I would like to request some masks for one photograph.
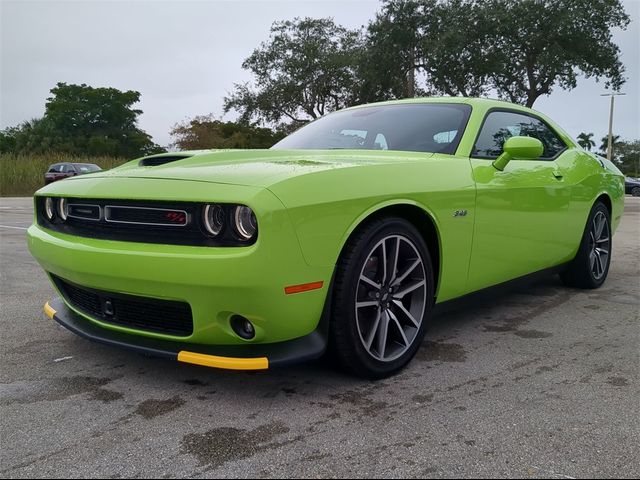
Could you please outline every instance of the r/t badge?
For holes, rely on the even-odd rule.
[[[456,217],[463,217],[467,216],[467,212],[468,213],[466,209],[462,210],[457,210],[455,211],[453,216]]]

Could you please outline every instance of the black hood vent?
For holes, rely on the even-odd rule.
[[[158,166],[184,159],[192,157],[190,155],[167,155],[163,156],[156,156],[148,157],[143,159],[139,161],[139,166],[143,167],[146,166]]]

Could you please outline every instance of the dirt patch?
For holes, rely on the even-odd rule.
[[[209,384],[201,381],[202,380],[196,379],[189,379],[184,381],[185,384],[193,386],[206,386]]]
[[[445,343],[426,341],[423,344],[416,355],[416,358],[421,361],[458,362],[466,362],[466,353],[462,345],[451,343]]]
[[[427,395],[414,395],[412,398],[413,401],[419,404],[423,404],[432,402],[434,395],[433,394],[429,394]]]
[[[371,391],[362,391],[350,390],[343,393],[331,395],[330,398],[339,403],[345,405],[350,405],[359,409],[362,415],[369,417],[376,417],[383,411],[387,409],[389,405],[383,401],[376,401],[370,398]]]
[[[608,384],[618,387],[621,387],[628,386],[628,381],[626,378],[622,377],[609,377],[607,381]]]
[[[99,388],[92,392],[91,399],[93,400],[100,401],[104,403],[109,403],[123,398],[123,394],[119,392],[101,388]]]
[[[152,419],[159,416],[164,415],[181,407],[185,402],[181,397],[177,396],[166,400],[147,400],[140,403],[134,413],[140,415],[146,419]]]
[[[217,428],[204,433],[194,433],[184,436],[181,443],[181,452],[192,455],[198,460],[200,466],[206,466],[210,468],[216,468],[229,461],[235,461],[249,458],[261,452],[280,447],[285,444],[272,442],[277,436],[290,432],[288,428],[281,422],[274,422],[256,428],[252,430],[248,430],[229,427]]]
[[[512,333],[517,336],[528,339],[536,339],[547,338],[553,336],[552,333],[534,330],[517,330]]]
[[[31,382],[17,382],[12,384],[5,385],[2,392],[2,404],[9,404],[16,403],[23,404],[28,404],[45,401],[56,401],[63,400],[76,395],[87,393],[93,393],[103,386],[111,382],[112,378],[102,378],[86,376],[76,376],[70,377],[54,378],[50,380]]]

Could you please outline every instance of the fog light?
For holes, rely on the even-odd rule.
[[[255,329],[253,325],[249,320],[242,316],[238,315],[232,316],[230,321],[232,329],[237,335],[246,340],[252,340],[255,336]]]

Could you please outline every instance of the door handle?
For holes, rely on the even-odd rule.
[[[558,180],[562,180],[563,178],[563,174],[558,171],[554,171],[553,174],[554,177]]]

